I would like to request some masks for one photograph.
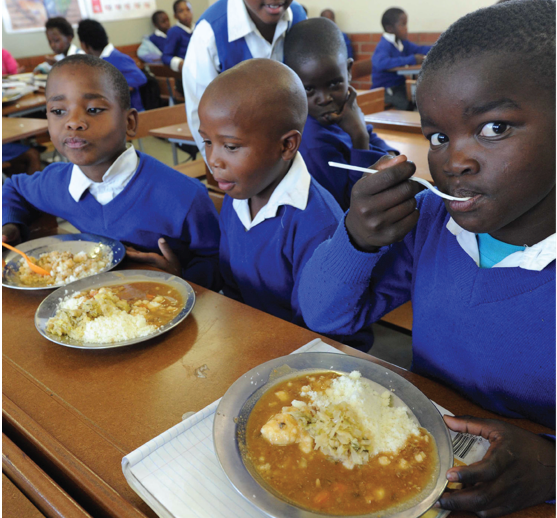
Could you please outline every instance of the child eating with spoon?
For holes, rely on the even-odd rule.
[[[547,0],[527,0],[503,3],[474,12],[453,24],[429,53],[418,82],[417,99],[424,134],[430,141],[429,166],[438,189],[454,196],[471,198],[466,201],[442,200],[428,191],[416,196],[420,187],[408,181],[416,167],[402,156],[382,159],[373,167],[381,172],[366,176],[354,186],[350,210],[333,237],[318,248],[303,271],[299,294],[303,317],[310,328],[323,333],[332,328],[346,332],[369,324],[408,300],[413,300],[413,371],[443,381],[487,409],[507,417],[530,419],[553,429],[555,424],[555,3]],[[555,498],[555,442],[501,421],[472,418],[445,418],[450,429],[484,436],[492,444],[484,460],[471,466],[451,468],[446,478],[464,483],[465,488],[442,496],[438,505],[444,509],[472,511],[485,518],[498,516]]]

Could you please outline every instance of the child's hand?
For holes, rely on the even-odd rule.
[[[162,253],[162,256],[156,253],[150,253],[137,251],[132,247],[126,246],[126,253],[130,259],[151,265],[159,269],[177,276],[181,276],[182,270],[180,262],[178,258],[171,249],[162,236],[158,241],[159,247]]]
[[[18,226],[10,223],[3,226],[2,229],[2,241],[9,244],[16,245],[21,242],[21,234],[20,230]]]
[[[53,55],[46,55],[45,58],[46,62],[50,65],[54,65],[56,62],[55,56]]]
[[[490,442],[489,450],[482,460],[471,465],[451,468],[447,473],[447,477],[450,481],[463,483],[464,488],[450,493],[444,493],[436,506],[448,510],[471,511],[483,518],[493,518],[550,500],[555,498],[555,442],[502,421],[464,417],[460,418],[445,416],[444,420],[449,428],[455,431],[481,436]]]
[[[403,155],[395,157],[387,154],[371,167],[382,172],[374,174],[365,174],[354,186],[352,190],[350,208],[345,220],[346,228],[354,245],[361,250],[368,252],[375,252],[381,247],[400,241],[417,224],[419,213],[416,209],[415,195],[423,189],[418,183],[407,181],[415,172],[416,166]]]
[[[358,149],[369,149],[369,134],[368,134],[364,115],[362,111],[359,107],[356,100],[357,96],[356,90],[350,85],[348,93],[348,96],[342,109],[339,113],[332,113],[327,118],[329,122],[337,124],[350,135],[352,142],[353,148]]]
[[[415,54],[414,56],[417,64],[422,64],[425,58],[425,55],[421,54]]]

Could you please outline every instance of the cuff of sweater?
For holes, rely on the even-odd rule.
[[[176,56],[172,58],[170,62],[170,67],[173,71],[177,72],[179,71],[179,67],[180,63],[184,60],[181,58]]]
[[[337,282],[344,283],[348,285],[358,285],[364,283],[369,283],[372,269],[380,258],[386,252],[387,248],[382,249],[376,253],[368,253],[357,250],[352,244],[345,225],[345,217],[343,217],[333,236],[326,244],[328,247],[328,258],[326,270],[326,274],[331,278],[335,278]]]

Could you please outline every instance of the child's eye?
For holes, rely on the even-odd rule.
[[[234,151],[238,149],[238,146],[230,145],[228,144],[224,146],[227,150],[232,151]]]
[[[99,108],[88,108],[88,113],[97,114],[98,114],[104,111],[103,109]]]
[[[204,139],[203,142],[204,143],[206,147],[211,146],[211,144],[212,144],[210,140]]]
[[[449,138],[445,135],[441,133],[438,133],[440,132],[432,134],[429,138],[430,142],[432,146],[438,146],[443,144],[449,141]]]
[[[492,137],[499,136],[505,133],[509,127],[506,123],[498,122],[492,122],[484,125],[480,131],[480,135],[484,137]]]
[[[306,86],[305,89],[306,93],[308,94],[312,94],[314,89],[314,88],[310,86]]]
[[[339,81],[334,81],[330,83],[330,86],[333,87],[338,87],[343,84],[343,81],[341,80],[337,80]]]
[[[56,115],[62,115],[63,111],[62,109],[51,109],[50,112],[51,114]]]

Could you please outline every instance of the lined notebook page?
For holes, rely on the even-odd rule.
[[[212,436],[212,427],[218,400],[147,443],[123,458],[122,463],[123,472],[129,484],[150,507],[162,518],[188,518],[192,517],[207,518],[261,518],[266,516],[240,495],[228,480],[216,457]],[[292,353],[309,352],[330,352],[345,354],[317,339],[310,342]]]

